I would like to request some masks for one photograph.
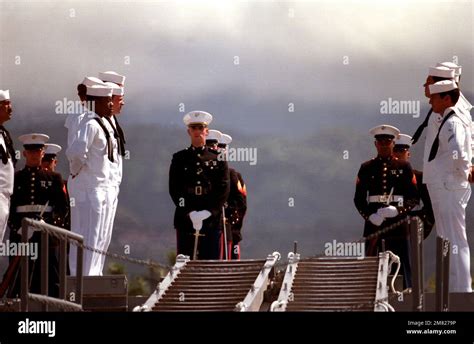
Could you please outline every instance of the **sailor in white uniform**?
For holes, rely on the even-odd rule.
[[[117,73],[112,71],[99,73],[99,78],[113,89],[112,99],[113,105],[112,115],[104,118],[112,128],[114,132],[114,136],[118,146],[117,148],[118,152],[115,163],[112,165],[110,181],[108,192],[108,203],[111,205],[107,212],[105,229],[99,239],[99,248],[104,251],[107,251],[110,245],[118,202],[118,198],[123,171],[123,158],[125,155],[125,139],[123,130],[118,122],[117,117],[119,115],[124,104],[124,85],[126,77]],[[106,256],[102,255],[99,258],[99,263],[101,275],[105,265],[105,260]]]
[[[458,101],[455,106],[465,117],[463,121],[467,121],[471,123],[471,134],[474,135],[474,129],[472,121],[472,117],[470,112],[473,107],[471,103],[467,99],[460,90],[460,96]],[[437,64],[438,67],[442,66],[454,70],[454,79],[457,83],[459,88],[462,88],[460,82],[462,71],[462,67],[452,62],[442,62]],[[473,146],[470,146],[474,157],[474,136],[471,139]]]
[[[78,136],[67,150],[66,154],[69,160],[71,177],[68,184],[71,203],[71,230],[84,236],[84,243],[91,247],[98,248],[99,238],[106,227],[107,210],[111,207],[108,201],[107,193],[111,180],[111,171],[116,163],[117,151],[117,145],[112,128],[103,117],[110,116],[112,109],[112,88],[106,86],[94,85],[87,88],[87,103],[93,103],[95,112],[88,111],[80,125]],[[101,275],[98,254],[85,249],[84,256],[83,272],[85,276],[92,275]],[[75,275],[76,256],[77,252],[75,246],[71,245],[70,255],[71,275]]]
[[[423,167],[423,171],[427,169],[432,171],[434,171],[427,166],[432,163],[428,161],[429,154],[432,144],[436,136],[442,119],[440,114],[433,113],[433,109],[431,109],[427,116],[425,120],[426,124],[426,136],[424,150]],[[427,82],[424,84],[425,88],[425,95],[429,100],[430,96],[429,86],[439,81],[446,80],[454,80],[454,71],[445,67],[430,67],[428,73]],[[426,178],[426,175],[423,176]],[[424,122],[422,126],[425,124]],[[414,139],[414,143],[416,142]]]
[[[10,198],[13,192],[14,178],[14,166],[16,162],[15,152],[13,146],[12,140],[8,130],[4,127],[4,123],[10,120],[12,112],[9,90],[0,90],[0,243],[2,243],[9,216],[10,202]]]
[[[471,128],[470,123],[466,121],[462,112],[455,106],[458,101],[460,92],[456,82],[452,80],[442,80],[429,86],[430,100],[437,129],[435,137],[427,137],[426,143],[429,148],[425,150],[424,176],[423,181],[427,186],[431,198],[435,219],[435,226],[438,236],[448,239],[451,243],[450,270],[450,292],[472,292],[471,285],[470,262],[470,252],[466,234],[466,224],[465,219],[466,207],[471,195],[471,188],[469,182],[472,156],[471,147]]]
[[[69,148],[76,137],[77,139],[79,127],[81,122],[84,118],[86,112],[88,111],[85,105],[87,95],[86,94],[86,88],[93,85],[105,85],[99,78],[88,76],[90,77],[85,77],[81,84],[77,85],[78,95],[82,104],[82,110],[78,113],[72,113],[68,114],[64,125],[68,130],[68,146]]]

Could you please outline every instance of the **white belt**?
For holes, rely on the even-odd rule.
[[[23,205],[25,206],[20,206],[16,207],[16,212],[19,213],[25,213],[42,212],[44,208],[44,212],[50,212],[53,210],[51,206],[44,207],[46,206],[43,205]]]
[[[403,202],[403,196],[395,195],[390,196],[388,195],[377,195],[373,196],[369,196],[369,203],[387,203],[387,200],[389,203],[394,202]]]

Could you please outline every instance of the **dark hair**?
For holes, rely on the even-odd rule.
[[[447,96],[449,96],[451,99],[453,105],[457,103],[459,99],[460,95],[460,90],[458,89],[453,89],[453,90],[446,92],[439,93],[440,97],[443,98]]]
[[[42,157],[42,161],[49,162],[50,162],[57,159],[56,155],[54,154],[45,154],[43,158]]]
[[[105,98],[107,97],[96,96],[86,95],[86,101],[88,102],[92,102],[99,101],[104,98]]]
[[[86,97],[87,88],[86,85],[82,84],[78,84],[77,87],[78,95],[81,97]]]

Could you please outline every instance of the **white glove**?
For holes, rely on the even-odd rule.
[[[28,239],[26,240],[30,240],[34,232],[38,230],[35,229],[30,227],[28,229]],[[22,228],[18,229],[17,233],[21,236],[22,234]],[[42,220],[40,220],[40,222],[45,222]]]
[[[201,210],[203,211],[193,211],[189,213],[190,218],[193,224],[193,228],[198,231],[201,230],[203,220],[207,219],[211,214],[212,213],[206,210]]]
[[[385,220],[383,216],[379,215],[378,212],[371,215],[370,214],[369,221],[372,223],[376,226],[380,226],[384,220]]]
[[[392,218],[397,216],[398,215],[398,211],[396,207],[391,205],[383,208],[379,208],[377,212],[377,214],[385,218]]]

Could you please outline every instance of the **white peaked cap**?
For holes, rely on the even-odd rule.
[[[9,100],[10,100],[10,97],[9,90],[0,90],[0,101]]]
[[[47,141],[49,140],[49,136],[44,134],[38,133],[33,133],[29,134],[25,134],[18,137],[18,140],[24,145],[40,145],[44,146]]]
[[[55,154],[55,155],[59,153],[62,149],[62,148],[60,145],[51,143],[46,143],[45,146],[45,154]]]
[[[86,94],[90,96],[103,97],[111,97],[112,95],[113,89],[110,87],[106,85],[103,86],[99,85],[92,85],[94,86],[89,86],[88,85]]]
[[[372,136],[383,135],[388,135],[393,136],[396,140],[400,134],[400,130],[393,126],[384,124],[375,127],[369,130],[369,132]]]
[[[429,84],[429,88],[430,94],[434,94],[446,92],[459,88],[454,80],[443,80],[430,85]]]
[[[219,139],[219,144],[223,144],[228,145],[232,142],[232,137],[230,135],[226,134],[222,134],[220,140]]]
[[[455,75],[454,74],[454,70],[446,67],[440,66],[438,67],[430,67],[429,69],[429,73],[428,75],[436,77],[447,78],[453,79]]]
[[[118,84],[124,85],[126,77],[117,73],[113,71],[108,71],[104,72],[99,72],[99,78],[105,82],[112,82]]]
[[[395,145],[401,145],[411,147],[412,145],[412,138],[410,135],[404,134],[399,134],[398,140],[397,138],[395,141]]]
[[[105,86],[106,85],[112,88],[112,94],[114,95],[123,96],[124,94],[124,87],[122,87],[115,83],[111,82],[105,82]]]
[[[90,76],[87,77],[86,76],[82,82],[85,86],[102,85],[102,86],[106,84],[101,80],[98,78]]]
[[[209,133],[207,137],[206,138],[207,141],[212,140],[219,142],[221,138],[222,134],[220,131],[216,130],[209,130]]]
[[[183,119],[184,124],[188,126],[192,124],[200,124],[209,125],[212,121],[213,118],[211,114],[207,112],[201,111],[191,111],[184,116]]]

